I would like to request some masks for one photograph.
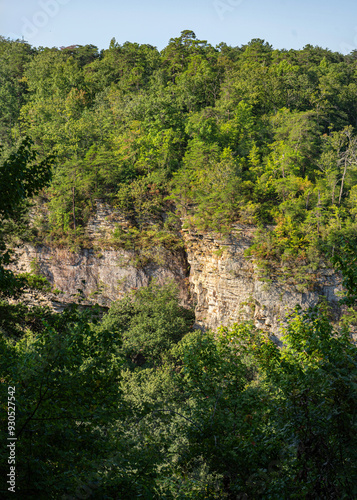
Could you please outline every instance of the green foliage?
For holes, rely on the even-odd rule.
[[[165,250],[179,250],[180,218],[188,227],[226,232],[236,221],[260,226],[251,253],[266,278],[291,281],[306,289],[313,286],[324,257],[342,272],[348,313],[335,328],[324,308],[291,314],[281,348],[249,322],[212,332],[191,331],[194,315],[179,305],[177,288],[152,283],[115,303],[106,314],[98,310],[67,310],[59,315],[44,309],[0,302],[0,391],[5,402],[7,386],[16,386],[17,492],[22,498],[79,498],[88,493],[95,498],[166,498],[170,499],[233,498],[356,498],[356,412],[357,356],[349,331],[357,319],[352,307],[356,299],[355,247],[357,186],[356,89],[355,55],[346,56],[308,45],[301,50],[274,50],[265,40],[255,39],[242,47],[212,46],[186,29],[160,53],[153,46],[111,41],[109,49],[99,53],[94,45],[34,49],[24,42],[0,39],[0,139],[4,147],[0,168],[0,295],[15,296],[25,287],[47,290],[48,285],[37,268],[17,279],[7,268],[12,256],[6,245],[27,238],[73,249],[88,245],[84,231],[98,197],[118,208],[128,220],[127,227],[118,227],[108,245],[125,247],[141,267],[165,258]],[[39,193],[47,215],[29,229],[28,200]],[[6,448],[1,449],[1,477],[6,478]],[[16,144],[16,137],[32,137]]]
[[[295,311],[290,318],[283,339],[283,347],[279,349],[259,332],[250,331],[242,337],[243,326],[234,326],[231,330],[223,329],[222,333],[241,354],[247,353],[253,357],[255,369],[260,375],[259,385],[269,394],[269,411],[265,417],[275,428],[267,443],[281,445],[280,454],[275,458],[274,470],[266,466],[263,478],[262,498],[351,498],[355,495],[353,481],[356,465],[356,445],[355,441],[356,417],[356,402],[357,351],[347,332],[334,331],[327,311],[322,308],[304,312]]]
[[[51,316],[51,311],[45,308],[36,306],[30,308],[20,302],[16,304],[10,304],[5,300],[0,300],[0,333],[7,338],[16,339],[21,338],[26,332],[30,331],[37,332],[41,330],[43,325],[42,320]]]
[[[19,40],[13,41],[0,36],[0,142],[9,146],[11,143],[11,130],[15,125],[19,115],[21,107],[26,103],[27,94],[26,91],[26,85],[23,76],[24,69],[26,65],[36,53],[36,49],[32,48],[29,44]]]
[[[51,290],[51,286],[47,279],[45,277],[29,273],[21,273],[16,276],[21,280],[24,280],[25,284],[25,286],[29,288],[29,289],[38,290],[45,292],[49,292]]]
[[[334,243],[333,252],[330,259],[336,270],[340,270],[342,273],[343,279],[342,283],[345,290],[345,295],[341,301],[343,303],[349,306],[354,306],[357,299],[357,276],[356,272],[357,250],[357,245],[356,238],[353,236],[348,239],[341,235]]]
[[[118,332],[123,340],[122,349],[125,356],[131,363],[144,364],[156,364],[162,362],[162,355],[172,347],[190,328],[194,319],[193,313],[178,305],[178,289],[173,283],[161,288],[157,283],[153,283],[146,287],[138,289],[131,295],[113,304],[108,313],[103,319],[101,327]]]
[[[53,159],[49,157],[40,160],[29,138],[25,138],[7,157],[3,158],[0,164],[0,278],[0,295],[14,295],[20,291],[22,283],[14,277],[13,273],[4,267],[11,263],[11,252],[6,245],[6,230],[9,219],[16,222],[16,219],[21,218],[27,199],[37,194],[51,180],[51,167]]]
[[[85,482],[99,474],[105,475],[103,462],[99,465],[96,457],[105,455],[108,451],[106,430],[117,411],[119,387],[120,362],[116,354],[120,344],[120,337],[108,332],[96,333],[90,326],[89,322],[94,315],[73,310],[59,315],[43,315],[42,325],[37,332],[29,331],[15,344],[10,340],[1,339],[1,388],[3,401],[8,386],[16,387],[16,409],[17,465],[19,473],[17,477],[17,493],[24,498],[57,498],[66,493],[71,494],[81,482]],[[2,474],[7,474],[2,464]],[[82,453],[84,445],[87,453]]]
[[[21,207],[21,203],[28,198],[37,194],[51,179],[51,157],[38,161],[38,156],[33,147],[30,139],[26,138],[21,143],[16,150],[3,160],[0,169],[0,197],[1,201],[0,210],[0,215],[5,218],[14,216],[16,211]]]
[[[191,457],[203,455],[210,470],[221,475],[226,484],[225,493],[238,494],[244,492],[244,486],[255,467],[262,467],[275,457],[277,450],[268,444],[263,434],[267,429],[264,415],[266,408],[261,403],[264,399],[264,391],[252,385],[251,381],[255,378],[254,370],[247,359],[244,359],[242,349],[224,335],[215,339],[213,333],[195,333],[186,337],[174,352],[179,353],[182,360],[181,379],[180,383],[184,391],[191,396],[184,406],[193,424],[189,430],[190,447],[188,452]]]
[[[315,271],[324,255],[325,245],[355,223],[356,151],[355,123],[357,115],[354,97],[357,86],[353,58],[308,45],[301,50],[273,50],[268,42],[257,38],[242,47],[231,47],[221,44],[215,48],[186,29],[159,53],[153,46],[127,42],[120,46],[113,38],[108,49],[100,52],[93,45],[34,50],[27,44],[4,39],[0,40],[0,80],[4,76],[2,108],[4,119],[0,134],[7,146],[18,133],[31,136],[43,155],[54,154],[56,159],[51,185],[44,193],[44,208],[49,214],[34,231],[18,231],[17,237],[60,246],[91,246],[83,232],[98,198],[112,204],[125,214],[143,237],[116,237],[116,244],[135,245],[135,240],[146,240],[152,223],[160,235],[166,232],[175,246],[174,229],[165,223],[167,212],[190,227],[225,232],[235,222],[277,227],[267,231],[268,252],[264,241],[258,236],[253,252],[257,264],[269,273],[271,256],[278,275],[294,278],[299,287],[307,273],[314,280]]]
[[[356,350],[347,333],[334,332],[327,314],[322,309],[294,315],[290,321],[284,337],[284,347],[281,352],[281,363],[271,371],[271,376],[276,380],[284,398],[282,413],[288,425],[284,430],[294,434],[296,450],[296,459],[292,466],[296,479],[304,483],[299,492],[309,498],[318,496],[331,498],[336,497],[352,498],[356,493],[352,478],[356,472],[356,389],[357,363]]]
[[[2,329],[0,362],[1,390],[5,398],[8,385],[16,385],[18,478],[17,494],[30,498],[59,498],[90,490],[95,497],[146,498],[263,498],[354,498],[356,467],[356,421],[357,353],[346,326],[340,331],[333,329],[328,313],[324,308],[293,313],[288,321],[281,349],[250,323],[237,324],[214,332],[189,331],[193,319],[192,314],[178,305],[176,290],[171,285],[161,288],[155,284],[115,303],[104,317],[96,310],[68,310],[60,315],[39,309],[32,311],[22,306],[8,306],[8,322],[0,325]]]

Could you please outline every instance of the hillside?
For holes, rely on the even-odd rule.
[[[1,415],[0,498],[55,500],[86,498],[102,500],[301,499],[356,499],[357,493],[357,351],[353,336],[357,323],[357,207],[357,53],[346,56],[309,45],[300,50],[276,50],[265,40],[255,39],[240,47],[212,46],[186,29],[160,52],[154,46],[112,40],[108,49],[100,51],[93,45],[35,49],[24,41],[0,40],[0,398],[4,411]]]
[[[256,39],[241,47],[229,47],[223,43],[216,47],[196,38],[192,31],[184,31],[159,53],[155,47],[126,42],[122,47],[112,39],[109,49],[99,52],[93,45],[35,49],[27,44],[2,39],[0,46],[0,80],[2,84],[0,135],[6,155],[23,136],[31,137],[40,156],[55,155],[52,184],[41,193],[41,201],[49,212],[49,217],[37,216],[30,231],[26,222],[18,223],[13,232],[23,240],[59,247],[84,248],[89,244],[83,237],[83,228],[94,213],[96,199],[103,199],[121,212],[129,221],[126,228],[119,228],[112,243],[126,248],[158,246],[175,247],[181,219],[185,227],[227,233],[232,223],[258,225],[252,254],[266,276],[279,272],[283,278],[293,276],[297,283],[305,283],[306,277],[313,274],[341,236],[349,238],[355,234],[356,162],[357,76],[355,54],[346,56],[308,45],[302,50],[275,50],[265,41]]]

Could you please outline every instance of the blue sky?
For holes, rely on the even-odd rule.
[[[253,38],[262,38],[272,44],[274,48],[301,48],[308,43],[344,53],[357,49],[357,0],[309,0],[171,0],[0,0],[0,34],[6,37],[23,38],[35,46],[66,46],[74,44],[93,44],[101,48],[107,48],[112,37],[120,43],[127,41],[152,44],[160,49],[166,46],[170,38],[179,36],[183,29],[192,29],[199,39],[205,39],[214,46],[222,41],[233,46],[245,44]]]

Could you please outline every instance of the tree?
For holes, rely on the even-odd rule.
[[[357,298],[357,272],[356,268],[357,258],[357,245],[356,236],[353,234],[348,237],[340,235],[335,239],[332,252],[330,252],[330,259],[335,269],[342,272],[343,279],[342,283],[345,290],[344,296],[341,302],[349,306],[355,306]]]
[[[16,218],[24,208],[24,204],[28,199],[37,194],[42,188],[48,184],[51,178],[51,166],[54,158],[50,157],[40,160],[34,148],[30,139],[24,139],[20,144],[7,158],[3,159],[0,169],[0,219],[2,223],[10,218]],[[21,282],[14,277],[13,273],[4,267],[10,263],[11,251],[6,248],[5,240],[5,236],[0,230],[0,295],[11,295],[21,286]]]
[[[24,75],[25,68],[37,51],[24,41],[17,40],[13,41],[0,36],[0,141],[5,144],[11,145],[11,129],[16,125],[21,107],[25,104],[28,96],[26,82]]]
[[[146,287],[140,288],[132,294],[113,304],[109,312],[103,319],[100,330],[105,329],[118,333],[123,339],[123,354],[127,359],[131,367],[133,362],[140,365],[155,366],[163,362],[162,356],[189,331],[194,319],[192,312],[178,305],[178,291],[176,286],[172,283],[162,287],[155,282]]]
[[[327,313],[321,308],[294,314],[290,320],[283,339],[284,345],[280,355],[280,361],[268,371],[272,381],[282,393],[283,399],[278,411],[282,418],[286,439],[295,441],[295,455],[290,472],[292,480],[297,482],[300,495],[310,498],[337,498],[341,497],[352,498],[356,495],[356,489],[352,479],[356,472],[356,392],[355,381],[357,374],[357,353],[347,331],[335,332]],[[289,484],[294,492],[295,487],[293,482]]]
[[[14,388],[16,403],[16,427],[14,431],[17,452],[16,461],[17,472],[16,493],[22,498],[61,498],[65,495],[75,495],[83,488],[105,490],[106,470],[109,465],[113,446],[106,436],[118,412],[119,396],[119,379],[121,364],[118,352],[121,340],[114,332],[103,331],[99,335],[90,324],[97,315],[94,310],[81,313],[76,310],[68,310],[61,314],[42,314],[42,324],[37,331],[29,331],[15,343],[1,335],[0,348],[1,398],[5,398],[8,385]],[[2,451],[1,474],[6,477],[7,459]],[[4,480],[1,490],[3,497],[7,491]]]
[[[241,426],[239,447],[235,448],[237,456],[242,449],[246,450],[245,461],[251,460],[250,469],[252,476],[244,481],[239,491],[262,498],[293,498],[297,496],[305,498],[354,498],[356,491],[353,479],[356,473],[356,400],[357,350],[346,328],[338,331],[333,328],[328,312],[324,305],[307,311],[295,310],[290,317],[282,338],[283,344],[280,349],[262,332],[248,324],[234,325],[230,328],[221,328],[218,346],[225,342],[230,346],[232,356],[239,352],[237,367],[242,360],[257,371],[256,382],[245,386],[245,394],[255,389],[263,391],[255,393],[245,409],[251,424],[251,434],[247,433],[249,426],[244,429],[241,417],[236,424]],[[201,364],[197,359],[194,370],[197,374],[201,369]],[[232,400],[229,396],[221,405],[228,407]],[[204,361],[205,371],[211,370],[209,362]],[[255,447],[249,447],[249,441],[254,438]],[[202,354],[198,352],[198,357],[204,356],[205,348]],[[243,407],[241,402],[237,409]],[[218,434],[216,440],[222,439]],[[265,399],[267,406],[262,404]],[[260,448],[263,444],[264,452]]]

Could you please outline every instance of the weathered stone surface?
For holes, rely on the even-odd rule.
[[[139,268],[132,266],[134,252],[110,249],[110,237],[116,226],[127,227],[131,222],[99,200],[96,207],[96,211],[86,227],[86,235],[96,249],[104,241],[104,250],[84,249],[74,254],[68,250],[45,247],[24,246],[18,250],[17,271],[31,271],[31,263],[36,262],[39,270],[59,292],[48,297],[58,311],[65,303],[79,301],[83,304],[98,303],[105,306],[122,297],[129,291],[147,285],[155,277],[161,284],[173,278],[179,285],[182,305],[195,304],[196,326],[200,328],[214,328],[242,320],[253,319],[257,326],[278,334],[281,321],[289,310],[299,304],[303,308],[315,305],[321,295],[325,296],[338,315],[336,291],[341,290],[340,278],[332,270],[321,269],[313,290],[302,293],[293,286],[272,281],[269,285],[260,279],[252,261],[243,254],[252,243],[255,228],[251,226],[236,225],[228,237],[210,233],[181,232],[185,245],[185,251],[172,253],[159,247],[153,255],[155,262]]]
[[[86,227],[86,235],[92,240],[96,240],[100,237],[109,238],[117,226],[118,224],[122,227],[127,227],[130,223],[129,219],[119,212],[115,210],[102,200],[96,200],[96,206],[95,213],[90,219]]]
[[[242,320],[253,319],[257,327],[279,333],[280,323],[288,311],[298,305],[304,308],[315,305],[322,294],[332,305],[337,314],[338,310],[336,292],[342,289],[339,277],[330,270],[321,270],[319,280],[316,284],[313,291],[302,293],[297,291],[295,286],[273,282],[269,284],[259,279],[252,261],[244,256],[244,252],[252,243],[254,228],[246,226],[237,225],[229,236],[225,238],[210,234],[200,234],[183,231],[190,272],[189,280],[196,313],[196,322],[199,327],[214,329],[221,325],[227,325]]]
[[[38,247],[25,245],[17,250],[17,257],[16,272],[31,272],[34,262],[41,275],[46,277],[51,284],[53,289],[57,290],[57,294],[51,294],[51,300],[62,303],[75,302],[79,301],[83,304],[97,303],[103,306],[108,306],[111,302],[122,298],[128,291],[146,286],[155,278],[160,284],[174,279],[178,284],[180,289],[180,297],[183,304],[189,305],[189,298],[187,285],[185,260],[182,254],[178,253],[162,252],[159,258],[163,261],[163,265],[151,264],[138,269],[131,264],[132,254],[123,250],[104,250],[100,252],[90,249],[86,249],[73,253],[66,249],[59,249],[42,246]]]

